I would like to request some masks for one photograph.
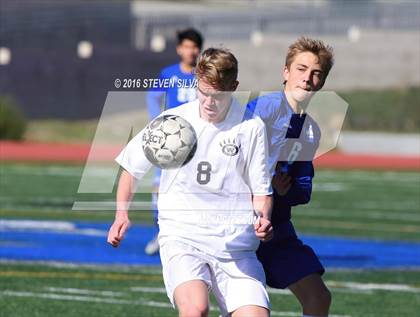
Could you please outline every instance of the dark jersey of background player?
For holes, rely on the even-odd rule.
[[[166,67],[160,72],[159,79],[164,83],[162,87],[154,88],[148,91],[147,98],[147,106],[150,120],[156,117],[164,110],[176,107],[182,104],[192,101],[196,99],[196,83],[193,71],[198,57],[202,48],[203,43],[203,39],[200,33],[194,29],[190,28],[177,33],[177,44],[176,51],[180,58],[180,62]],[[145,248],[145,253],[151,255],[156,254],[159,250],[157,238],[156,234],[153,239],[148,242]],[[152,203],[154,211],[154,216],[155,224],[157,225],[158,214],[157,205],[157,195],[156,191],[152,195]],[[159,186],[160,174],[160,169],[156,169],[153,185],[156,190]]]

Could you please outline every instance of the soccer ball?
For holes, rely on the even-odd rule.
[[[142,148],[147,159],[154,165],[160,168],[165,169],[178,168],[188,163],[196,152],[197,137],[194,129],[190,123],[181,117],[176,115],[165,115],[156,118],[148,124],[143,134],[142,143]]]

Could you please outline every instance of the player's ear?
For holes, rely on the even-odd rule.
[[[283,69],[283,75],[284,81],[287,81],[289,77],[289,75],[290,73],[288,68],[286,64]]]
[[[181,45],[179,44],[177,44],[176,49],[177,54],[180,56],[181,56]]]

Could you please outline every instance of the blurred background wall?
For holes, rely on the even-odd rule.
[[[378,89],[420,86],[420,37],[419,32],[420,10],[418,1],[351,1],[329,0],[307,1],[272,1],[264,0],[242,1],[59,1],[22,1],[0,0],[0,94],[14,96],[27,117],[32,119],[47,118],[82,119],[99,117],[108,91],[115,90],[114,78],[144,78],[157,77],[159,70],[164,66],[178,60],[174,52],[176,30],[191,26],[200,30],[206,38],[205,46],[224,46],[230,49],[237,55],[240,65],[240,89],[254,91],[279,89],[281,85],[281,74],[287,46],[299,36],[303,34],[323,39],[335,48],[336,62],[325,88],[342,92],[358,89]]]

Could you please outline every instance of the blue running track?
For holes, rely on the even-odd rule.
[[[110,224],[81,222],[44,222],[46,227],[33,222],[29,225],[20,226],[20,222],[16,221],[11,225],[9,220],[0,220],[0,259],[34,261],[54,261],[91,264],[156,265],[160,264],[159,256],[149,256],[144,253],[144,247],[157,231],[153,226],[135,225],[131,227],[125,239],[119,248],[114,248],[106,243],[106,235]],[[420,268],[420,243],[393,241],[380,241],[365,239],[354,239],[333,237],[301,235],[301,239],[316,251],[324,265],[329,268]]]

